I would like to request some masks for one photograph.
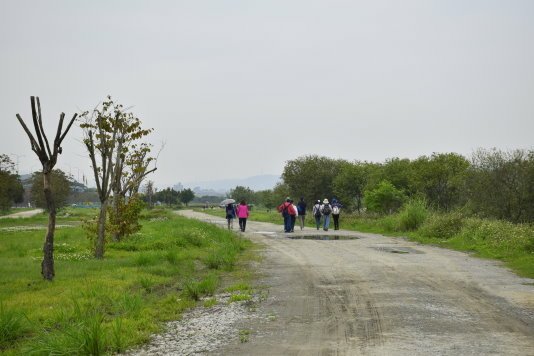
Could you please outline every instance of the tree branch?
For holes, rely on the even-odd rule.
[[[51,160],[53,158],[49,144],[47,137],[44,131],[44,127],[43,127],[41,110],[39,97],[36,97],[37,106],[38,110],[38,119],[39,129],[42,136],[43,137],[46,144],[46,149]]]
[[[41,161],[41,162],[46,161],[48,161],[48,157],[46,156],[46,152],[44,147],[44,143],[41,136],[39,124],[38,124],[36,108],[35,101],[35,97],[31,96],[32,117],[36,134],[39,144],[37,147],[39,152],[38,155]]]

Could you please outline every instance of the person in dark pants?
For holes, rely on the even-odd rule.
[[[294,228],[298,214],[297,208],[295,205],[293,200],[291,198],[290,202],[291,204],[291,208],[289,212],[290,216],[291,224],[291,228],[290,232],[294,232]]]
[[[339,230],[339,222],[340,212],[342,205],[342,204],[337,201],[338,200],[334,198],[332,201],[332,216],[334,223],[334,230]]]
[[[321,213],[320,208],[321,204],[320,200],[317,200],[316,204],[313,206],[312,213],[315,219],[317,229],[318,231],[321,225]]]
[[[226,217],[228,225],[228,228],[229,230],[233,229],[233,221],[236,216],[236,213],[235,208],[233,203],[228,203],[225,209],[226,211]]]
[[[249,216],[249,211],[248,206],[245,201],[246,200],[241,200],[241,201],[237,208],[237,215],[239,219],[239,224],[241,232],[245,232],[246,225],[247,219]]]
[[[290,216],[289,211],[292,210],[292,205],[290,201],[291,199],[287,197],[285,202],[283,202],[279,207],[278,205],[278,210],[282,215],[284,219],[284,232],[288,233],[291,232],[291,220]]]
[[[307,205],[303,197],[301,197],[299,202],[297,205],[298,217],[300,225],[300,229],[303,230],[305,222],[306,208]]]

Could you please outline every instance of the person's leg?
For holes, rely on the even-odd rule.
[[[325,215],[324,218],[324,224],[323,228],[326,232],[328,230],[330,221],[330,215]]]
[[[239,225],[240,231],[243,231],[243,218],[239,218]]]
[[[291,228],[290,223],[290,217],[291,216],[287,215],[285,216],[284,217],[284,231],[286,232],[290,232]]]
[[[296,217],[295,215],[291,215],[291,232],[295,231],[294,230],[294,228],[296,221]]]
[[[245,232],[246,226],[247,218],[243,218],[242,231]]]
[[[316,227],[318,231],[319,230],[321,223],[321,217],[319,216],[315,216]]]
[[[229,231],[231,228],[231,219],[229,218],[227,218],[227,223]]]
[[[303,230],[304,226],[304,221],[305,215],[299,215],[300,229]]]
[[[338,230],[339,229],[339,225],[338,221],[339,219],[339,215],[333,215],[334,227],[335,230]]]

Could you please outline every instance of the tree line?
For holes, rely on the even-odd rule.
[[[335,197],[343,203],[345,208],[350,211],[380,214],[389,214],[397,211],[407,202],[414,199],[423,200],[427,206],[437,211],[447,212],[457,209],[482,217],[501,219],[517,223],[524,222],[534,222],[534,151],[521,149],[506,151],[495,149],[479,149],[468,158],[456,153],[435,153],[429,156],[421,156],[415,159],[399,158],[391,158],[382,163],[336,159],[314,155],[305,156],[286,162],[282,175],[282,181],[272,190],[255,192],[246,187],[237,187],[227,194],[236,199],[245,199],[249,202],[272,208],[289,196],[297,198],[304,197],[308,203],[320,199]]]

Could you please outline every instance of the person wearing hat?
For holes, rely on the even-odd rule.
[[[317,229],[318,231],[321,225],[321,216],[322,216],[320,208],[321,208],[321,201],[319,200],[317,200],[313,207],[312,212],[313,215],[315,219]]]
[[[327,198],[323,199],[323,203],[320,208],[321,213],[324,217],[323,225],[323,229],[324,231],[328,231],[330,220],[330,216],[332,212],[332,208]]]

